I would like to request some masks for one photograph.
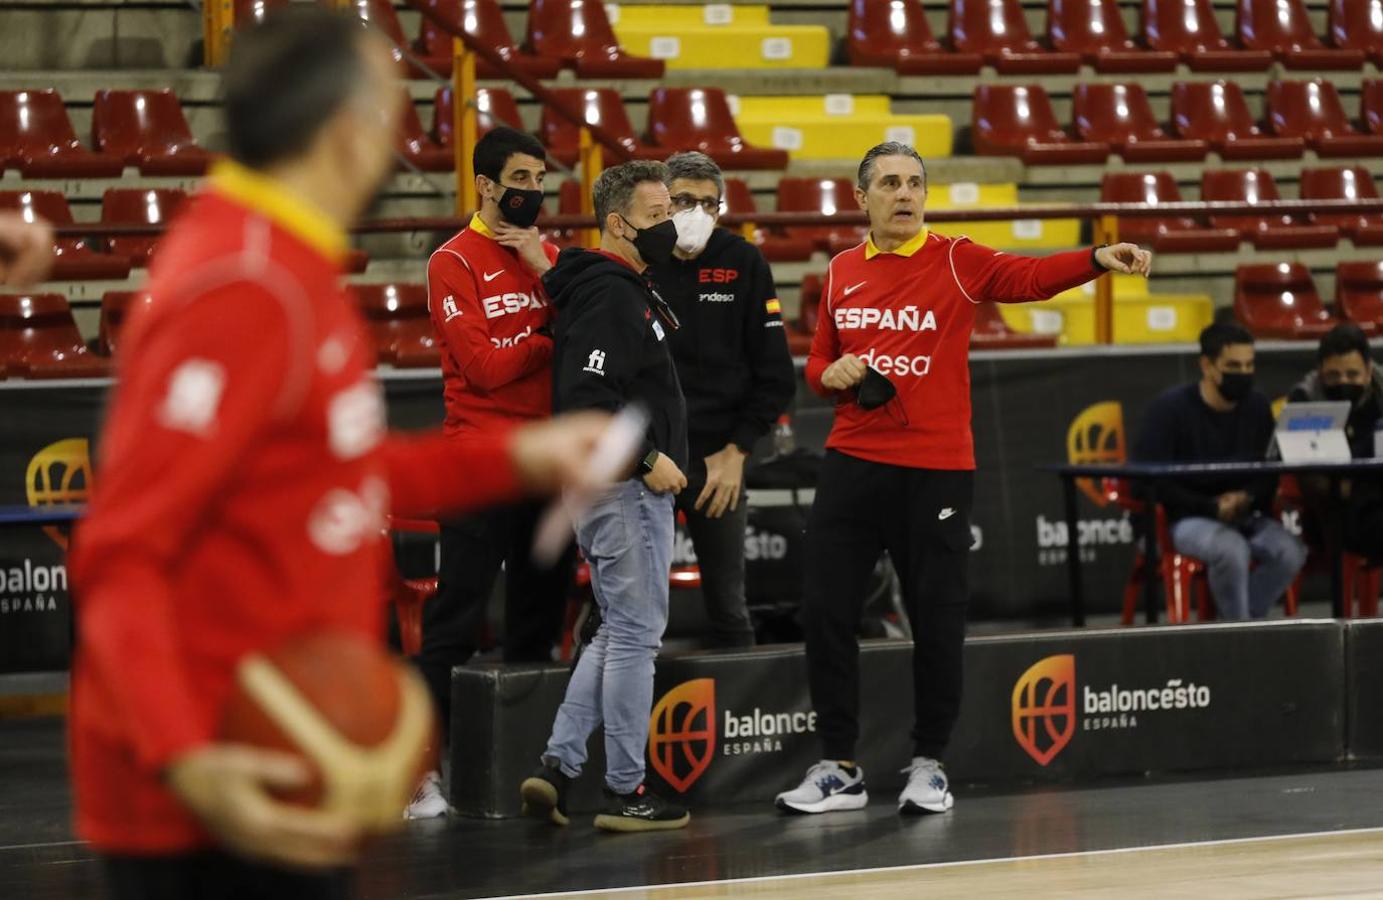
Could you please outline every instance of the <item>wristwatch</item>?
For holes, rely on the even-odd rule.
[[[649,451],[649,453],[641,459],[639,466],[641,473],[646,475],[652,473],[659,455],[659,451],[656,448]]]

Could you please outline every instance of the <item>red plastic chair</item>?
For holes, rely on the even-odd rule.
[[[99,329],[95,347],[98,354],[108,357],[114,356],[120,345],[123,329],[130,316],[139,305],[149,301],[149,295],[136,291],[108,291],[102,295],[100,310]]]
[[[1343,200],[1378,199],[1380,195],[1368,171],[1361,167],[1302,169],[1299,196],[1305,200]],[[1338,228],[1357,246],[1383,246],[1383,213],[1326,213],[1309,215],[1310,221],[1316,224],[1332,225]]]
[[[1047,18],[1048,36],[1054,50],[1078,53],[1084,62],[1093,66],[1097,72],[1125,73],[1174,72],[1180,54],[1165,50],[1148,50],[1129,39],[1116,0],[1048,0]]]
[[[455,159],[453,149],[439,143],[424,129],[416,107],[410,99],[403,104],[397,150],[407,162],[419,169],[428,172],[454,171]]]
[[[1224,38],[1215,17],[1210,0],[1144,0],[1141,18],[1145,40],[1150,48],[1177,53],[1192,71],[1229,72],[1250,72],[1267,70],[1274,59],[1269,51],[1247,50],[1232,44]]]
[[[626,150],[639,159],[666,158],[668,151],[646,145],[639,140],[618,91],[610,88],[592,89],[553,89],[554,94],[569,112],[580,116],[585,123],[601,127],[612,134]],[[574,166],[579,156],[580,128],[561,115],[550,106],[544,106],[541,119],[540,137],[550,156],[568,167]]]
[[[821,296],[823,288],[823,276],[813,273],[804,275],[799,291],[799,311],[797,317],[786,322],[786,334],[791,354],[796,357],[809,355],[817,326]]]
[[[352,286],[359,307],[366,321],[367,331],[374,343],[378,361],[394,363],[397,350],[402,349],[410,351],[426,349],[420,331],[432,331],[426,287],[418,284],[384,283]]]
[[[649,137],[653,145],[673,151],[698,150],[709,155],[722,167],[730,169],[781,169],[786,167],[789,157],[786,150],[753,147],[744,141],[731,113],[724,91],[716,88],[658,88],[650,95],[649,112]]]
[[[516,101],[509,91],[499,88],[479,88],[476,93],[477,115],[477,139],[498,125],[505,125],[521,131],[525,130]],[[453,128],[454,110],[451,87],[438,88],[434,97],[432,137],[438,145],[450,149],[453,145]]]
[[[1214,620],[1215,616],[1209,586],[1206,566],[1201,560],[1177,552],[1172,542],[1165,512],[1159,504],[1155,511],[1155,524],[1158,553],[1158,574],[1162,582],[1168,624],[1183,624],[1190,621],[1192,608],[1200,621]],[[1148,562],[1144,546],[1137,547],[1133,569],[1125,584],[1120,624],[1128,627],[1134,624],[1144,596]],[[1100,483],[1106,497],[1134,516],[1144,515],[1146,502],[1133,496],[1130,481],[1117,478],[1103,478]]]
[[[786,177],[778,180],[776,209],[780,212],[804,212],[829,214],[858,210],[854,196],[854,182],[847,178],[826,179],[816,178]],[[855,246],[865,240],[869,228],[863,225],[801,225],[785,227],[785,233],[788,237],[809,241],[818,249],[834,254]]]
[[[1328,16],[1327,41],[1332,48],[1362,51],[1377,66],[1383,66],[1383,0],[1330,0]]]
[[[1237,0],[1236,35],[1244,48],[1269,51],[1290,70],[1359,70],[1363,65],[1366,56],[1362,50],[1328,48],[1317,37],[1301,0]]]
[[[560,68],[559,61],[542,58],[525,53],[515,43],[504,19],[503,12],[497,0],[424,0],[424,4],[468,34],[477,38],[501,57],[512,67],[540,79],[555,79]],[[451,76],[454,60],[453,37],[435,25],[430,19],[423,15],[418,39],[413,46],[414,53],[429,67],[442,76]],[[479,56],[476,61],[476,76],[483,79],[496,79],[508,76]]]
[[[142,174],[153,176],[204,175],[214,156],[199,146],[192,134],[178,100],[170,89],[156,91],[128,91],[104,90],[96,92],[92,115],[93,145],[104,154],[124,160],[125,165],[138,167]]]
[[[951,52],[933,35],[920,0],[850,0],[846,50],[851,65],[889,67],[904,75],[978,74],[983,64],[981,54]]]
[[[1288,339],[1317,339],[1339,323],[1325,309],[1308,269],[1300,263],[1239,265],[1236,270],[1233,308],[1236,318],[1257,337]]]
[[[1273,81],[1268,86],[1267,96],[1268,124],[1273,133],[1279,136],[1302,138],[1319,156],[1329,158],[1383,155],[1383,135],[1364,134],[1350,122],[1334,84],[1319,79],[1309,81]]]
[[[976,305],[975,320],[970,340],[971,349],[993,350],[1050,348],[1056,346],[1058,339],[1057,335],[1046,335],[1018,332],[1011,329],[1003,318],[997,304],[992,302],[982,302]]]
[[[122,159],[86,150],[78,140],[61,97],[54,89],[31,91],[0,91],[0,168],[17,168],[25,178],[109,178],[121,176],[124,166]]]
[[[88,351],[77,328],[67,298],[60,294],[0,295],[0,367],[31,379],[50,378],[96,377],[109,373],[108,363]]]
[[[610,25],[602,0],[531,0],[527,28],[526,47],[539,57],[557,61],[561,66],[574,68],[577,78],[662,79],[666,64],[661,60],[629,55],[621,49]]]
[[[755,244],[769,262],[807,261],[814,251],[812,240],[790,236],[780,231],[760,227],[755,230]],[[728,214],[753,216],[759,211],[746,181],[736,178],[726,178],[725,183],[725,207]]]
[[[1365,79],[1361,85],[1361,114],[1367,131],[1371,134],[1383,134],[1383,81],[1372,79]]]
[[[166,224],[175,216],[188,198],[183,191],[175,189],[141,189],[111,188],[103,194],[101,223],[106,224]],[[107,246],[110,253],[128,257],[134,267],[146,267],[158,241],[158,237],[131,236],[107,238]]]
[[[1111,148],[1106,143],[1078,141],[1066,133],[1057,122],[1047,92],[1040,86],[981,85],[975,89],[972,106],[972,137],[976,153],[989,156],[1018,156],[1028,165],[1066,165],[1100,163],[1107,159]]]
[[[1073,120],[1076,132],[1085,141],[1108,144],[1127,162],[1154,162],[1191,161],[1204,159],[1210,148],[1204,140],[1172,138],[1157,122],[1143,86],[1135,84],[1081,84],[1076,86],[1073,101]]]
[[[1268,136],[1255,124],[1238,83],[1219,81],[1213,82],[1177,82],[1172,86],[1172,130],[1181,138],[1205,140],[1224,160],[1249,160],[1299,158],[1304,153],[1305,143],[1301,138]]]
[[[1120,218],[1118,226],[1121,239],[1150,246],[1154,251],[1171,253],[1230,252],[1236,251],[1241,240],[1238,231],[1230,228],[1210,228],[1190,217],[1179,216],[1167,218]],[[1105,173],[1101,187],[1101,202],[1140,203],[1153,206],[1184,201],[1175,180],[1168,172],[1135,173],[1134,172]]]
[[[1020,4],[1015,0],[951,0],[948,21],[948,32],[952,46],[959,52],[978,54],[1001,74],[1041,74],[1074,73],[1079,70],[1081,59],[1078,53],[1049,51],[1033,39]]]
[[[1325,224],[1305,224],[1286,214],[1262,215],[1211,215],[1211,226],[1236,229],[1259,249],[1333,248],[1339,239],[1339,228]],[[1281,199],[1271,174],[1262,169],[1222,170],[1202,172],[1201,199],[1206,202],[1274,202]]]
[[[430,77],[427,71],[419,67],[418,62],[428,64],[426,60],[411,61],[403,48],[412,49],[404,34],[402,26],[391,0],[349,0],[346,8],[352,12],[368,25],[382,34],[392,44],[391,55],[405,77],[422,79]]]
[[[85,238],[58,238],[54,248],[55,260],[50,278],[54,281],[127,278],[130,271],[130,261],[123,257],[94,251]],[[0,191],[0,211],[18,212],[27,220],[42,219],[56,226],[74,225],[74,221],[64,194],[54,191]]]
[[[1335,306],[1340,316],[1357,324],[1372,334],[1383,329],[1383,261],[1341,262],[1336,267],[1336,283]]]

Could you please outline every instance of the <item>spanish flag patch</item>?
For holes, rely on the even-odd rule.
[[[781,314],[781,306],[780,302],[777,298],[773,298],[766,301],[766,312],[771,315],[776,314]]]

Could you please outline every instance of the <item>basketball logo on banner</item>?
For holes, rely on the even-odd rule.
[[[1012,695],[1012,722],[1014,736],[1024,751],[1044,768],[1066,747],[1074,734],[1076,717],[1075,704],[1075,659],[1073,655],[1065,654],[1048,657],[1031,666],[1015,684]]]
[[[706,771],[714,755],[716,736],[715,681],[711,678],[701,678],[682,683],[665,694],[655,706],[651,716],[648,747],[651,765],[667,784],[680,793],[687,791]]]
[[[53,443],[38,451],[31,459],[28,465],[25,482],[27,500],[29,507],[37,507],[83,503],[87,501],[91,482],[91,469],[88,438],[68,438]],[[65,551],[68,547],[67,537],[58,527],[44,526],[44,533]]]
[[[1126,460],[1125,432],[1121,402],[1107,401],[1088,406],[1072,422],[1068,430],[1067,441],[1068,462],[1072,464],[1123,464]],[[1102,489],[1092,478],[1077,479],[1078,486],[1093,502],[1102,507],[1109,502]]]

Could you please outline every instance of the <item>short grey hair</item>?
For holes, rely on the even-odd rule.
[[[861,190],[867,191],[873,176],[876,162],[879,158],[889,156],[900,156],[909,157],[917,161],[922,169],[923,184],[925,188],[927,178],[925,164],[915,148],[910,145],[896,141],[889,141],[877,145],[867,151],[860,164],[858,171],[858,185]]]
[[[673,180],[682,179],[693,181],[713,181],[719,194],[722,199],[725,194],[725,185],[722,170],[712,158],[700,151],[685,151],[670,156],[666,162],[669,174],[669,185]]]
[[[596,180],[593,190],[594,205],[598,228],[603,232],[609,213],[625,215],[629,212],[637,186],[643,183],[654,182],[666,185],[669,180],[668,167],[660,161],[644,160],[634,160],[606,169]]]

